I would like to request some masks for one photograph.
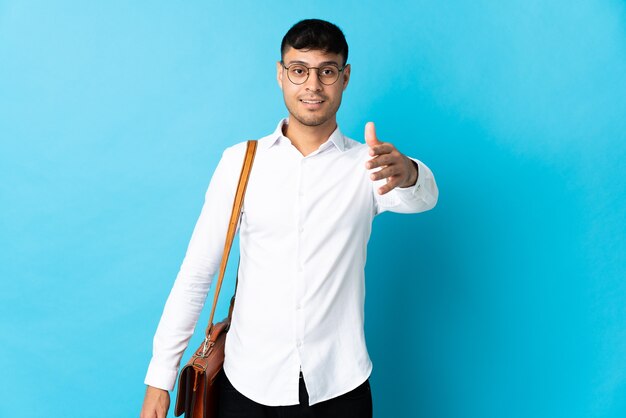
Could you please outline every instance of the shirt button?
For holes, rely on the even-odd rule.
[[[299,232],[302,232],[300,233],[304,232],[304,227],[300,227],[299,230]]]
[[[302,341],[298,340],[300,341],[297,341],[297,346],[300,347],[302,346]]]
[[[301,304],[298,303],[296,306],[296,309],[299,310],[302,308]]]

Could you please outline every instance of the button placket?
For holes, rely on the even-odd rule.
[[[297,217],[296,221],[297,241],[297,248],[296,267],[297,271],[296,278],[295,307],[296,331],[295,340],[298,350],[303,346],[305,322],[304,314],[302,308],[302,301],[306,291],[305,274],[303,262],[303,240],[304,226],[305,200],[304,181],[306,177],[306,170],[307,162],[306,158],[302,158],[300,162],[300,168],[299,172],[297,196],[296,200],[297,204]]]

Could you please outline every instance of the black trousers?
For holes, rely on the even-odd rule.
[[[304,380],[301,375],[299,393],[300,404],[288,406],[266,406],[255,402],[244,396],[234,388],[222,370],[218,378],[220,391],[219,395],[218,418],[372,418],[372,399],[369,379],[353,390],[338,397],[309,406],[309,399]]]

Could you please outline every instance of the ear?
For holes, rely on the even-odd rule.
[[[283,66],[281,62],[282,61],[278,61],[276,65],[277,73],[277,82],[281,90],[282,90],[283,74]]]
[[[344,89],[344,92],[348,85],[351,73],[351,65],[349,64],[347,64],[343,71],[343,91]]]

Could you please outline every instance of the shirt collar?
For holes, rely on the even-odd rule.
[[[259,140],[259,146],[266,149],[270,148],[283,140],[288,141],[290,140],[283,135],[283,126],[288,124],[288,118],[284,118],[279,122],[275,131],[271,134]],[[345,151],[345,139],[338,125],[337,127],[330,136],[327,141],[320,146],[321,151],[329,146],[333,145],[340,151]]]

